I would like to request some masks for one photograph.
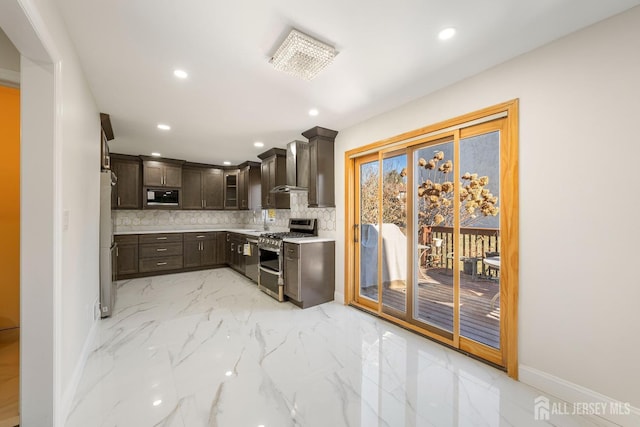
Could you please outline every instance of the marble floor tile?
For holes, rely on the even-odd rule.
[[[534,400],[541,392],[509,378],[503,372],[358,310],[333,302],[303,310],[289,303],[279,303],[257,289],[256,285],[228,268],[119,281],[115,313],[111,318],[100,321],[97,342],[88,360],[66,426],[71,427],[124,427],[159,426],[176,427],[387,426],[605,426],[610,424],[597,417],[554,416],[547,422],[534,419]]]

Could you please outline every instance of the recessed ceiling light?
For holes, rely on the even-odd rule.
[[[447,40],[451,38],[455,35],[456,31],[455,28],[449,27],[451,28],[446,28],[439,32],[438,37],[441,40]]]
[[[309,110],[308,114],[311,116],[318,116],[319,112],[318,110],[314,108],[314,109]]]
[[[185,79],[188,77],[188,73],[186,71],[178,69],[175,69],[173,75],[174,73],[174,76],[181,79]]]
[[[164,124],[158,124],[157,127],[158,129],[163,130],[169,130],[172,128],[168,125]]]
[[[224,161],[223,164],[226,165],[231,165],[231,162],[229,161]]]
[[[231,371],[227,371],[225,374],[225,376],[229,377],[233,375],[233,372]]]
[[[162,400],[161,399],[157,399],[159,400],[155,400],[153,403],[153,406],[159,406],[162,402]]]
[[[157,152],[153,152],[152,151],[151,156],[156,157],[161,157],[161,153]]]
[[[264,143],[259,141],[255,141],[257,142],[254,142],[254,146],[259,148],[264,147]]]

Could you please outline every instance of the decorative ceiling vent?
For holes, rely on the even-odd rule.
[[[335,48],[311,37],[293,28],[270,60],[275,69],[291,74],[306,80],[311,80],[323,69],[332,62],[337,54]]]

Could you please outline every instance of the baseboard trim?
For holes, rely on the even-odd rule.
[[[79,359],[68,385],[63,393],[61,401],[61,410],[63,426],[66,421],[71,410],[74,398],[82,377],[83,372],[90,354],[94,349],[97,336],[98,324],[99,320],[94,322],[85,340]]]
[[[522,382],[571,404],[587,402],[590,403],[599,403],[606,404],[607,410],[598,416],[606,420],[625,427],[640,426],[640,408],[630,406],[630,414],[617,414],[610,408],[617,408],[624,407],[625,403],[604,395],[592,390],[570,382],[545,372],[528,366],[519,365],[519,380]]]

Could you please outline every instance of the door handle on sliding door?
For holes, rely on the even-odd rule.
[[[354,243],[358,243],[359,239],[358,240],[359,224],[354,224],[353,229],[354,227]]]

